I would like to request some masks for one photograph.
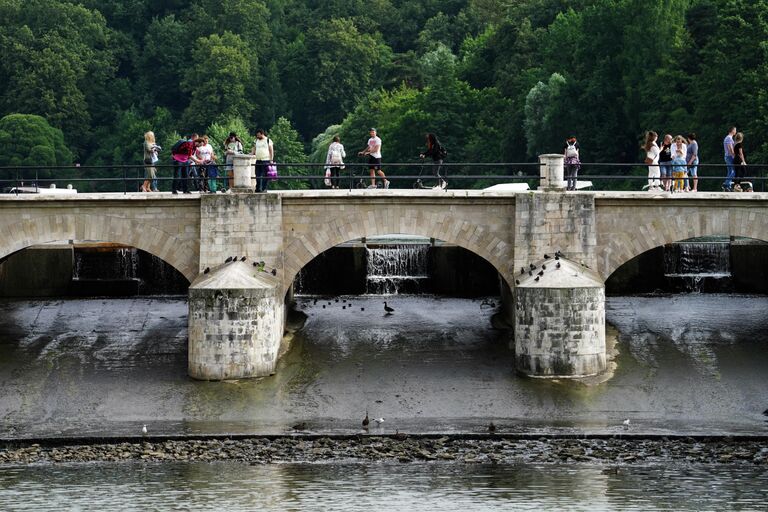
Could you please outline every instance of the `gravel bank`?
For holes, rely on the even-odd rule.
[[[302,437],[188,440],[145,441],[104,444],[41,446],[37,444],[15,447],[10,443],[0,450],[0,464],[58,463],[62,462],[169,461],[238,461],[256,464],[322,462],[402,462],[447,461],[470,464],[483,463],[600,463],[621,464],[662,462],[747,464],[754,465],[768,465],[768,440],[711,439],[703,440],[690,438],[674,439],[563,439],[559,438],[513,439],[490,437],[483,439],[471,439],[451,437],[428,438],[400,436],[403,438],[375,436],[341,439],[325,437],[307,438]]]

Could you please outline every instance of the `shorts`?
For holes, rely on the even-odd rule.
[[[689,176],[693,177],[697,177],[698,159],[694,161],[689,168],[688,166],[688,172]]]
[[[374,169],[381,170],[381,164],[382,160],[383,159],[370,156],[369,157],[368,161],[369,165],[369,168]]]
[[[672,165],[671,161],[667,162],[660,162],[659,164],[660,170],[660,174],[661,178],[671,178],[672,176]]]

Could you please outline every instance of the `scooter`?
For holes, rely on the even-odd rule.
[[[447,190],[447,182],[440,178],[438,184],[434,186],[429,186],[425,185],[422,179],[424,169],[425,165],[422,159],[422,165],[421,163],[419,174],[413,186],[414,189],[422,189],[443,190]]]

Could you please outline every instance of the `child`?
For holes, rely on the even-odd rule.
[[[672,161],[672,172],[674,180],[673,192],[680,192],[684,190],[684,179],[686,176],[686,167],[687,163],[685,159],[685,151],[681,150],[677,150]]]

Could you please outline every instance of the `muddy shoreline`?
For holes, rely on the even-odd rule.
[[[473,464],[557,463],[616,464],[665,463],[741,464],[768,466],[768,436],[725,437],[614,436],[538,436],[534,437],[485,435],[437,436],[414,436],[395,434],[386,436],[375,435],[341,436],[301,435],[264,437],[175,439],[115,439],[111,442],[64,439],[30,440],[4,440],[0,446],[0,465],[95,462],[213,462],[232,461],[256,464],[295,463],[364,463],[395,462],[399,463],[442,462]]]

